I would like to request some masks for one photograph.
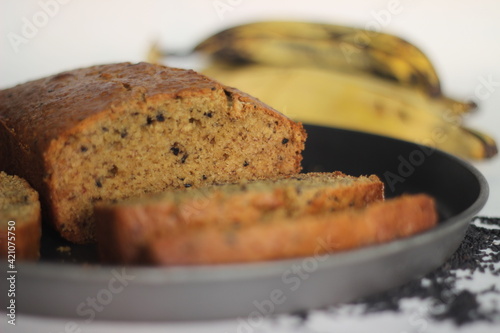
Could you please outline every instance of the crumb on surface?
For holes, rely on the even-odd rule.
[[[70,253],[71,251],[71,247],[69,246],[60,246],[55,249],[60,253]]]

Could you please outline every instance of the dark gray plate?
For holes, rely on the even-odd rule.
[[[350,131],[314,126],[306,126],[309,136],[303,164],[305,171],[327,171],[340,170],[353,175],[377,173],[386,183],[386,196],[391,197],[402,193],[427,192],[437,199],[441,222],[436,228],[413,237],[384,244],[341,253],[289,260],[234,265],[162,268],[104,266],[94,264],[94,248],[73,246],[70,254],[55,252],[57,245],[68,245],[48,230],[44,234],[41,263],[17,263],[16,311],[32,314],[85,319],[128,320],[199,320],[234,317],[240,317],[242,325],[256,323],[265,315],[322,307],[340,302],[348,301],[397,286],[437,268],[457,249],[473,216],[481,209],[487,200],[488,188],[484,177],[468,163],[444,153],[393,139]],[[7,298],[1,297],[3,310]]]

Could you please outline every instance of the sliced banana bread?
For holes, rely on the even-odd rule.
[[[406,195],[401,197],[373,203],[363,208],[353,208],[313,215],[305,215],[294,217],[279,217],[265,223],[255,223],[247,226],[227,225],[223,227],[190,228],[179,229],[152,239],[147,244],[143,258],[145,262],[154,265],[186,265],[236,263],[291,258],[305,256],[315,256],[386,242],[394,239],[408,236],[429,229],[437,223],[437,215],[434,200],[426,195]]]
[[[191,70],[183,70],[145,63],[121,63],[91,67],[69,71],[0,91],[0,169],[26,178],[40,194],[47,217],[64,238],[77,243],[85,243],[94,241],[94,228],[93,207],[96,202],[119,199],[177,188],[198,187],[204,185],[295,174],[300,171],[301,154],[306,136],[302,125],[294,122],[257,100],[235,89],[223,85]]]
[[[101,204],[95,207],[98,246],[101,257],[105,262],[124,263],[137,263],[144,262],[144,249],[149,247],[149,243],[154,239],[185,230],[207,230],[228,228],[236,230],[248,225],[273,223],[277,220],[288,220],[307,215],[313,216],[350,207],[363,207],[372,202],[384,199],[384,186],[377,176],[352,177],[339,172],[319,173],[298,174],[290,177],[215,186],[179,191],[171,191],[147,199],[143,198],[132,199],[109,205]]]
[[[41,229],[41,219],[40,204],[37,191],[36,193],[25,180],[18,177],[8,175],[4,172],[0,172],[0,257],[5,258],[19,260],[29,260],[38,259],[40,247]]]

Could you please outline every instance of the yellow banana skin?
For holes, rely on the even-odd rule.
[[[412,44],[396,36],[372,31],[338,25],[291,21],[270,21],[245,24],[227,29],[207,38],[196,46],[192,52],[208,55],[215,63],[239,65],[256,63],[282,67],[313,67],[350,73],[367,73],[420,91],[423,95],[438,99],[447,105],[446,109],[458,114],[462,114],[475,110],[477,106],[472,102],[462,102],[447,97],[442,94],[438,76],[432,64],[425,54]],[[149,62],[161,62],[161,58],[181,55],[176,52],[164,52],[154,43],[150,48],[147,58]]]
[[[432,97],[441,95],[439,78],[431,63],[424,53],[413,45],[398,37],[392,35],[345,26],[307,22],[285,21],[268,21],[240,25],[220,32],[208,38],[195,47],[195,51],[210,54],[215,59],[229,64],[256,63],[268,65],[290,67],[303,66],[350,72],[367,72],[397,82],[401,85],[415,88]]]
[[[486,134],[462,126],[464,114],[477,108],[473,102],[463,102],[447,97],[442,93],[438,76],[431,62],[421,50],[397,36],[344,26],[318,23],[289,21],[269,21],[251,23],[233,27],[210,36],[195,47],[192,53],[208,56],[210,61],[204,73],[223,83],[236,87],[258,98],[294,119],[305,122],[370,132],[433,146],[459,156],[472,159],[485,159],[498,154],[495,140]],[[149,54],[149,60],[157,61],[168,54],[153,46]]]
[[[207,75],[225,84],[234,86],[256,97],[292,118],[305,123],[318,124],[363,131],[384,135],[435,147],[467,159],[484,159],[495,155],[497,150],[494,140],[486,134],[471,130],[461,126],[462,117],[450,111],[446,111],[447,105],[446,101],[425,97],[417,91],[367,74],[356,75],[333,71],[327,71],[316,68],[288,68],[265,65],[255,65],[233,66],[215,64],[202,71]]]

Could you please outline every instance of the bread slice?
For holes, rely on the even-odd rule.
[[[85,243],[94,241],[93,205],[97,202],[122,199],[135,195],[160,192],[170,189],[201,186],[211,184],[289,175],[299,172],[306,135],[302,126],[255,99],[235,89],[223,85],[191,70],[183,70],[145,63],[118,63],[73,70],[13,87],[0,92],[0,169],[26,178],[40,194],[47,217],[64,238],[77,243]]]
[[[409,236],[433,227],[438,220],[434,201],[430,196],[423,195],[405,195],[401,197],[373,203],[364,208],[348,209],[314,215],[305,215],[293,218],[278,218],[268,223],[257,223],[242,227],[231,225],[221,227],[184,229],[164,234],[151,240],[147,245],[144,257],[147,263],[154,265],[184,265],[217,264],[250,262],[326,254],[390,241],[397,238]]]
[[[273,223],[277,220],[289,220],[308,215],[312,216],[351,207],[364,207],[369,203],[384,199],[384,185],[376,175],[356,177],[348,176],[340,172],[318,173],[298,174],[290,177],[216,186],[180,191],[171,191],[146,200],[142,198],[128,200],[112,205],[97,205],[95,209],[98,246],[101,257],[105,262],[122,263],[140,263],[144,261],[143,253],[153,239],[177,233],[184,229],[195,230],[230,228],[238,229],[251,225]]]
[[[18,177],[8,175],[4,172],[0,172],[0,258],[5,258],[19,260],[33,260],[39,258],[41,231],[41,217],[40,204],[37,191],[36,193],[25,180]]]

